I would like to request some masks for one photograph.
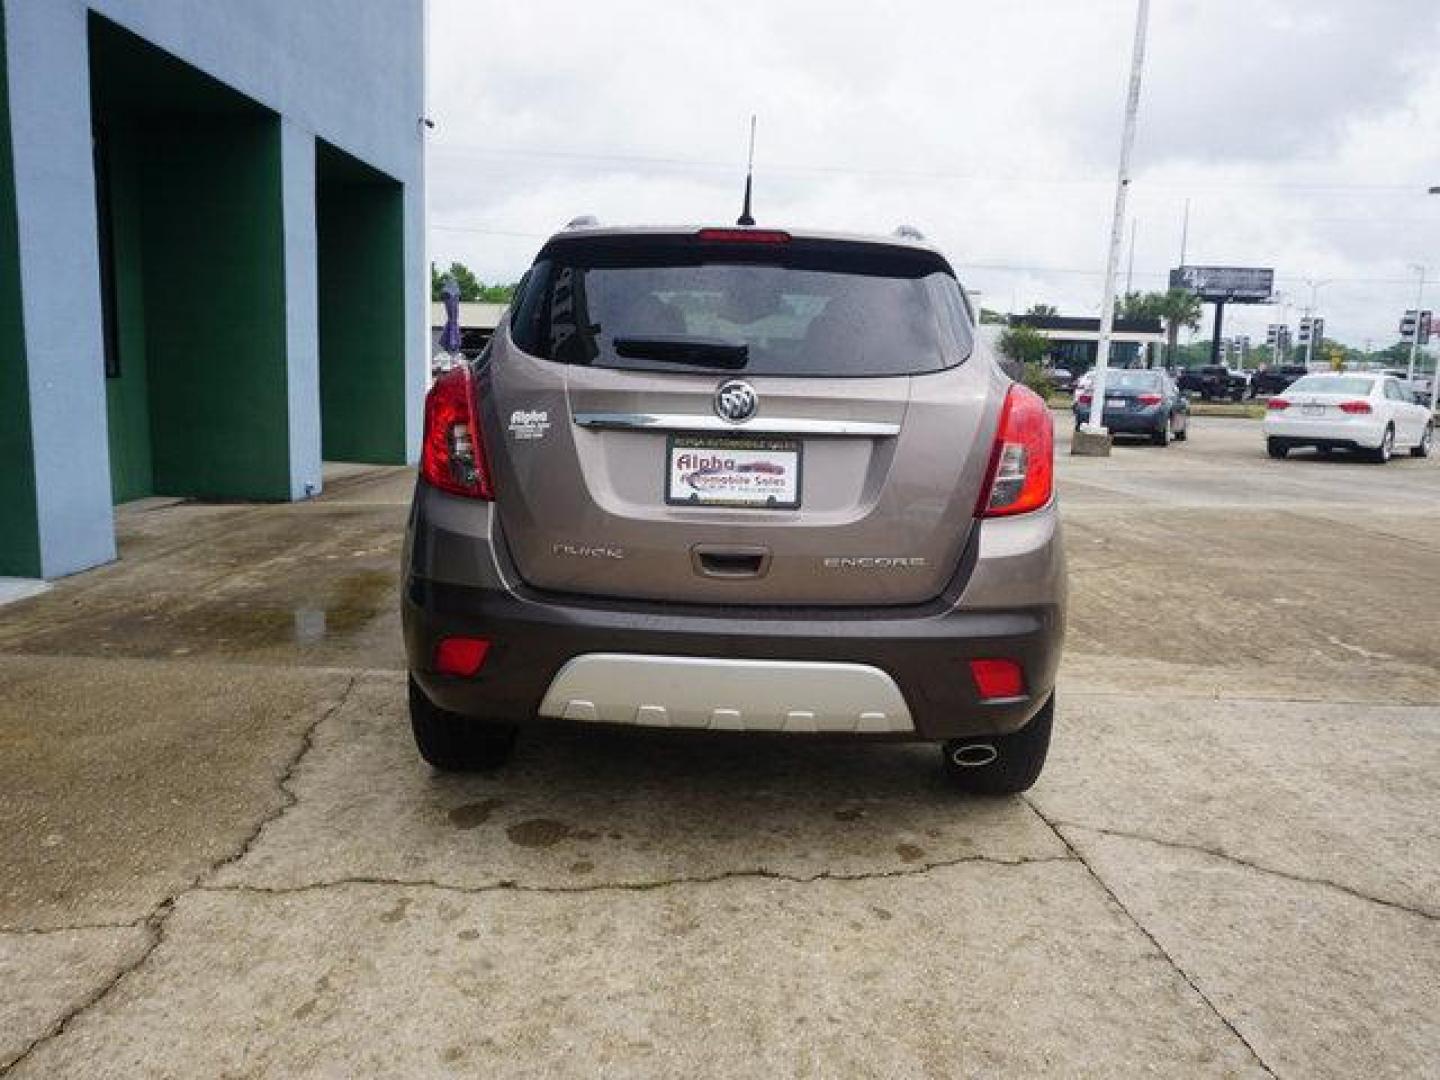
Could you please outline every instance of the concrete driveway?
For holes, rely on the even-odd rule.
[[[1051,766],[1026,799],[968,800],[945,789],[933,749],[539,732],[523,740],[512,768],[490,778],[437,777],[412,752],[404,709],[394,577],[411,476],[402,470],[345,471],[313,504],[270,507],[143,503],[120,511],[122,561],[0,611],[0,1071],[22,1077],[463,1075],[536,1076],[1180,1075],[1435,1076],[1440,1040],[1440,463],[1403,460],[1385,467],[1264,455],[1255,423],[1197,419],[1188,444],[1119,447],[1110,459],[1060,458],[1074,597]]]

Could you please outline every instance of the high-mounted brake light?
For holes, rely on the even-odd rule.
[[[1348,414],[1369,414],[1373,411],[1369,402],[1364,400],[1353,400],[1340,403],[1339,407],[1344,412]]]
[[[1272,411],[1281,411],[1290,407],[1290,402],[1282,398],[1271,398],[1267,404],[1267,410]]]
[[[489,501],[494,497],[491,475],[478,422],[474,385],[468,367],[460,366],[446,372],[436,379],[426,398],[424,434],[420,475],[430,485],[452,494]]]
[[[791,241],[791,234],[782,230],[745,228],[703,228],[696,233],[697,240],[706,243],[743,243],[766,244],[784,244]]]
[[[1054,469],[1053,424],[1046,402],[1037,394],[1018,383],[1010,387],[1003,405],[986,479],[976,511],[976,517],[996,517],[1027,513],[1044,507],[1052,498]]]

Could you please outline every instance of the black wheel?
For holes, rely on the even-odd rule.
[[[1171,424],[1172,422],[1170,418],[1166,417],[1161,424],[1150,436],[1150,440],[1153,445],[1164,447],[1168,445],[1172,436]]]
[[[1368,459],[1373,463],[1382,465],[1387,463],[1393,455],[1394,450],[1395,432],[1393,426],[1386,427],[1380,446],[1368,452]]]
[[[1411,457],[1426,458],[1430,456],[1433,444],[1434,434],[1434,425],[1432,421],[1426,425],[1420,443],[1410,450]]]
[[[1009,734],[947,741],[942,748],[944,767],[949,778],[960,789],[969,793],[984,795],[1013,795],[1029,789],[1039,777],[1046,759],[1052,731],[1055,700],[1053,695],[1024,728]]]
[[[409,681],[409,708],[414,738],[420,755],[437,770],[462,772],[490,770],[502,766],[510,757],[516,738],[516,726],[477,719],[441,709],[430,701],[412,677]]]
[[[1275,438],[1269,438],[1267,441],[1267,452],[1271,458],[1282,459],[1288,455],[1289,447]]]

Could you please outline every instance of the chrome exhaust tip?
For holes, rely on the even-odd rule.
[[[979,768],[993,763],[998,757],[998,751],[992,743],[956,743],[951,745],[949,752],[950,761],[959,768]]]

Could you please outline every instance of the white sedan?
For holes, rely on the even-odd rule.
[[[1336,449],[1357,450],[1376,463],[1385,463],[1397,450],[1407,449],[1415,457],[1429,457],[1433,441],[1434,423],[1428,407],[1417,405],[1395,377],[1371,374],[1329,373],[1305,375],[1269,401],[1263,427],[1269,456],[1282,459],[1293,448],[1308,446],[1325,453]]]

